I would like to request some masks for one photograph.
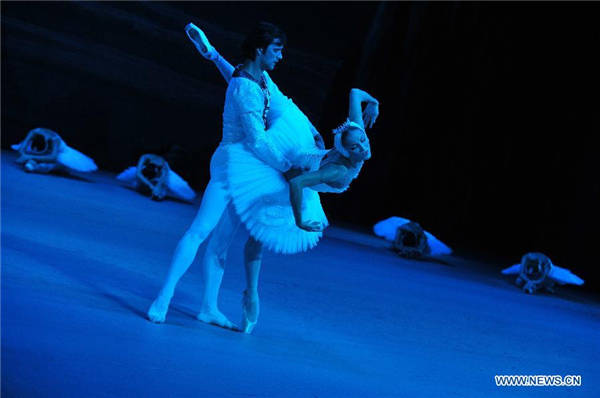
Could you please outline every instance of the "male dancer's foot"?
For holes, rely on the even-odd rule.
[[[250,334],[253,330],[257,322],[258,317],[259,313],[259,301],[258,292],[255,290],[245,290],[243,294],[242,302],[243,312],[243,316],[241,326],[241,331],[244,333]]]
[[[161,291],[161,292],[151,305],[147,313],[147,316],[150,321],[158,323],[164,323],[166,316],[172,296],[172,294],[166,294]]]
[[[210,324],[233,330],[237,330],[239,329],[236,325],[229,321],[227,317],[217,309],[213,309],[211,310],[203,310],[198,314],[196,318],[201,321]]]

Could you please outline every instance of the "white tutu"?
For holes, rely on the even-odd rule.
[[[376,235],[392,242],[395,240],[396,232],[397,228],[412,221],[399,217],[391,217],[375,224],[373,228],[375,235]],[[434,256],[441,255],[448,255],[452,253],[452,249],[446,245],[430,233],[428,231],[424,231],[431,251],[430,255]]]
[[[229,150],[230,160],[228,167],[228,190],[230,194],[236,211],[252,236],[271,250],[279,253],[290,254],[305,251],[315,246],[321,237],[323,232],[308,232],[297,227],[290,201],[289,184],[282,174],[257,158],[242,143],[230,144]],[[310,189],[304,189],[303,196],[302,211],[305,219],[322,223],[324,227],[329,225],[321,205],[318,193]]]
[[[137,167],[133,166],[129,167],[115,177],[119,180],[130,184],[135,184],[137,172]]]
[[[271,250],[279,253],[290,254],[305,251],[315,246],[321,237],[323,232],[308,232],[297,227],[290,201],[289,184],[281,173],[260,160],[242,143],[228,144],[228,153],[229,157],[227,165],[228,189],[236,211],[252,236]],[[294,166],[314,170],[318,167],[321,159],[327,151],[318,149],[315,144],[309,121],[303,113],[291,102],[266,132],[273,143]],[[311,189],[304,189],[303,194],[302,212],[306,220],[321,222],[325,228],[329,223],[322,208],[318,193]]]
[[[71,169],[82,172],[87,172],[96,171],[98,168],[95,163],[91,158],[76,150],[70,147],[63,142],[63,144],[58,155],[58,162]]]
[[[176,173],[169,169],[167,181],[168,196],[184,200],[192,201],[195,198],[196,194],[190,187],[187,182]],[[127,168],[115,177],[119,180],[125,182],[132,187],[136,188],[138,183],[137,180],[137,167],[133,166]]]
[[[169,192],[171,196],[190,201],[194,199],[196,195],[195,191],[191,189],[191,188],[185,180],[172,170],[169,170],[167,184]]]

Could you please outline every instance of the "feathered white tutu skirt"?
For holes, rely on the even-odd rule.
[[[263,244],[269,249],[278,253],[291,254],[305,251],[314,247],[322,236],[322,232],[308,232],[297,227],[290,201],[289,184],[282,173],[258,159],[243,143],[228,144],[227,180],[229,192],[236,211],[252,236]],[[326,151],[317,149],[307,117],[292,102],[268,130],[267,134],[274,144],[294,166],[315,170]],[[311,189],[304,189],[303,196],[302,211],[305,219],[322,223],[324,228],[329,224],[321,205],[319,194]]]
[[[98,168],[93,159],[78,151],[70,147],[63,142],[64,145],[61,145],[61,149],[58,155],[58,162],[71,169],[82,172],[87,172],[96,171]]]

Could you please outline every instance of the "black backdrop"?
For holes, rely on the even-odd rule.
[[[138,2],[27,3],[2,2],[2,148],[19,141],[32,127],[42,126],[57,130],[68,143],[93,157],[103,169],[117,172],[134,163],[140,154],[151,151],[167,156],[174,169],[200,191],[208,179],[208,161],[219,140],[225,85],[214,68],[199,56],[182,31],[189,20],[201,26],[223,55],[237,62],[237,50],[245,32],[258,20],[269,20],[284,28],[290,41],[282,64],[271,74],[283,91],[294,99],[324,134],[345,118],[348,90],[355,85],[365,89],[381,100],[381,116],[371,135],[373,157],[347,193],[323,199],[331,220],[366,228],[392,214],[416,220],[454,248],[511,264],[527,251],[541,251],[590,282],[596,276],[599,190],[596,136],[599,132],[598,91],[599,5],[591,3],[248,3]]]

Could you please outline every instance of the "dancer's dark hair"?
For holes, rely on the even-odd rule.
[[[241,47],[242,55],[244,59],[254,60],[256,57],[256,49],[266,49],[275,39],[279,39],[282,45],[286,46],[287,38],[284,32],[277,26],[271,23],[260,21],[246,37]]]

